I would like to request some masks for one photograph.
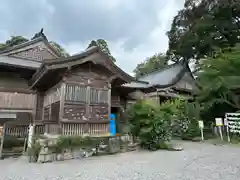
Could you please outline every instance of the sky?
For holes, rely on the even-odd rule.
[[[30,38],[42,28],[49,40],[57,42],[61,45],[71,54],[78,53],[86,49],[91,40],[100,39],[104,39],[108,42],[111,53],[117,60],[116,64],[126,72],[131,74],[136,65],[143,61],[148,57],[160,52],[165,53],[168,47],[168,40],[166,33],[170,28],[173,18],[183,6],[185,0],[36,0],[1,0],[0,11],[0,16],[2,20],[0,24],[0,42],[6,41],[10,36],[19,35]]]

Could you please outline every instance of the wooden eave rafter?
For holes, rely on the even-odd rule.
[[[32,88],[40,81],[42,77],[50,71],[61,69],[65,69],[66,67],[66,70],[72,67],[73,66],[80,65],[88,62],[92,62],[94,64],[100,65],[107,68],[108,69],[113,73],[115,78],[119,78],[125,81],[126,82],[130,82],[135,79],[134,78],[126,73],[113,63],[111,59],[106,54],[101,51],[99,47],[94,47],[80,54],[79,54],[65,58],[62,58],[50,60],[45,60],[43,64],[41,66],[33,76],[30,83],[31,88]],[[106,61],[96,61],[96,59],[90,57],[90,56],[95,54],[99,52],[100,56]]]

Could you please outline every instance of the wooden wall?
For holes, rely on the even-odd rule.
[[[11,72],[0,72],[0,86],[1,88],[10,89],[20,89],[24,90],[25,88],[25,90],[29,89],[28,85],[28,81],[26,79],[19,77],[21,76],[17,73]]]
[[[62,133],[66,135],[73,135],[73,133],[80,135],[85,134],[98,134],[107,133],[109,129],[108,127],[109,119],[109,112],[110,108],[109,103],[110,103],[109,98],[109,94],[108,75],[92,66],[89,63],[78,68],[72,69],[70,73],[66,75],[63,82],[65,89],[62,110],[62,115],[60,118],[62,126]]]
[[[108,76],[102,72],[99,71],[95,68],[88,64],[79,68],[73,69],[71,73],[67,76],[65,80],[66,86],[66,90],[63,117],[64,121],[84,123],[84,122],[93,123],[102,123],[108,121],[108,113],[109,109],[108,100]]]
[[[0,74],[0,111],[4,113],[12,113],[16,114],[16,120],[23,122],[28,122],[28,123],[33,119],[33,115],[35,110],[36,100],[36,93],[33,91],[29,90],[28,84],[27,80],[23,78],[18,74],[14,72],[7,72],[3,70]]]

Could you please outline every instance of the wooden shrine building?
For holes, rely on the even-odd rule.
[[[109,132],[110,113],[118,113],[120,115],[124,110],[126,104],[127,96],[119,87],[125,83],[130,82],[134,79],[114,64],[111,58],[101,51],[99,47],[92,47],[81,53],[70,57],[63,57],[49,44],[45,35],[41,32],[36,34],[32,40],[5,50],[0,52],[0,123],[2,124],[7,121],[11,124],[24,126],[25,133],[28,123],[33,122],[39,126],[42,131],[49,133],[61,133],[65,135],[82,135],[84,134],[97,135],[105,134]],[[23,133],[23,129],[18,131],[18,135]]]
[[[118,113],[119,124],[123,124],[125,120],[121,116],[126,107],[127,101],[132,98],[128,95],[137,89],[147,93],[150,96],[158,97],[160,95],[170,91],[179,92],[185,92],[188,88],[188,81],[192,81],[191,77],[185,64],[176,64],[163,71],[166,73],[153,73],[136,80],[115,65],[111,58],[103,52],[99,48],[94,46],[79,54],[68,57],[62,57],[60,53],[51,46],[43,32],[38,33],[29,41],[0,52],[0,124],[7,122],[15,130],[8,133],[17,136],[22,136],[27,133],[27,128],[30,122],[35,123],[41,133],[54,133],[66,135],[106,135],[109,131],[110,113]],[[184,77],[186,81],[185,85],[182,84]],[[190,91],[192,86],[190,85]]]
[[[127,89],[133,89],[133,88],[143,91],[141,92],[145,92],[144,96],[157,102],[157,103],[161,103],[169,99],[178,98],[182,98],[187,99],[191,101],[193,98],[194,94],[198,89],[198,87],[191,71],[189,67],[188,63],[187,63],[183,61],[180,61],[168,66],[167,67],[142,76],[136,81],[129,83],[128,83],[121,85]]]

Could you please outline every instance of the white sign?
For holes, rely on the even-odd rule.
[[[10,113],[0,113],[0,119],[15,119],[16,118],[16,114]]]
[[[223,126],[223,123],[222,118],[215,118],[216,124],[216,126]]]
[[[199,127],[201,129],[205,128],[204,127],[204,125],[203,121],[198,121]]]
[[[226,113],[226,118],[228,122],[228,127],[230,132],[233,133],[239,133],[240,135],[240,113]]]

